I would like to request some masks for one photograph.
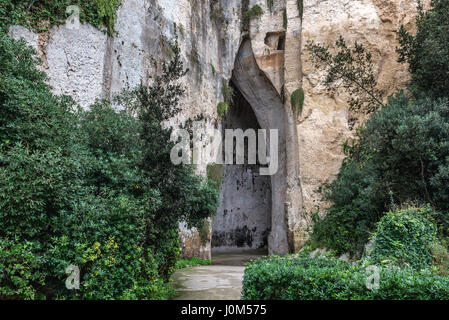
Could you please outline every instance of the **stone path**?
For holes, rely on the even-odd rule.
[[[258,258],[266,254],[264,251],[252,251],[213,254],[212,259],[212,265],[187,268],[179,270],[173,275],[173,285],[179,294],[175,300],[239,300],[241,296],[242,284],[245,263],[253,259]]]

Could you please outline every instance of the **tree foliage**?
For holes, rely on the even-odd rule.
[[[431,9],[425,12],[420,0],[419,5],[419,14],[417,20],[417,30],[416,35],[410,34],[403,25],[398,32],[400,45],[397,50],[399,55],[399,62],[408,62],[411,76],[410,89],[417,96],[427,96],[435,98],[449,96],[449,0],[431,0]]]
[[[327,46],[309,40],[306,47],[311,56],[316,68],[324,70],[326,74],[323,84],[331,95],[335,95],[340,89],[349,95],[348,102],[351,111],[356,111],[370,114],[379,108],[383,106],[383,92],[378,89],[374,66],[371,53],[366,51],[363,45],[355,42],[353,48],[349,47],[344,39],[341,35],[335,44],[335,53]],[[354,124],[357,119],[350,119],[350,124]]]
[[[411,95],[400,92],[389,98],[387,103],[380,107],[366,123],[358,129],[354,141],[343,144],[347,156],[336,179],[323,187],[324,198],[332,202],[332,206],[324,218],[315,217],[316,223],[312,238],[314,245],[324,245],[340,253],[347,252],[361,252],[375,229],[378,221],[393,207],[410,202],[420,205],[429,204],[435,209],[432,213],[433,218],[437,224],[440,238],[449,237],[449,189],[447,188],[449,175],[449,139],[448,60],[448,16],[449,0],[434,0],[430,10],[425,13],[419,5],[420,13],[417,18],[417,34],[413,36],[402,27],[398,32],[401,46],[398,50],[399,60],[410,64],[411,79],[410,83]],[[340,52],[335,56],[322,46],[308,44],[312,53],[322,61],[326,61],[328,74],[326,85],[332,87],[338,76],[349,72],[351,80],[358,71],[357,79],[366,79],[374,91],[374,80],[371,68],[354,68],[350,65],[357,60],[340,39]],[[362,54],[361,59],[369,60],[369,55],[357,46],[354,51]],[[363,93],[350,90],[350,94],[360,95],[362,102],[365,97]]]
[[[173,60],[163,64],[161,73],[150,87],[142,85],[135,89],[121,94],[117,101],[127,101],[128,111],[116,111],[108,100],[99,101],[87,111],[77,110],[71,98],[52,95],[44,74],[36,70],[37,61],[24,41],[17,41],[0,32],[0,168],[0,297],[8,299],[24,298],[97,299],[156,299],[167,298],[170,291],[165,284],[173,271],[179,253],[178,222],[186,221],[193,226],[198,226],[216,210],[218,194],[213,184],[196,175],[191,166],[174,166],[170,160],[170,151],[174,143],[170,141],[171,129],[162,124],[179,111],[178,102],[184,91],[177,81],[185,74],[177,45],[173,44]],[[81,269],[81,285],[79,290],[72,291],[65,289],[66,267],[73,264]]]

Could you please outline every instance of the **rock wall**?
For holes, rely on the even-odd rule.
[[[395,50],[398,44],[396,32],[402,23],[410,30],[414,29],[417,1],[413,0],[304,0],[304,13],[302,31],[302,45],[303,85],[306,95],[303,111],[298,120],[299,146],[300,154],[301,182],[304,198],[304,207],[308,212],[326,204],[321,203],[319,194],[317,190],[319,186],[333,178],[339,171],[344,156],[342,152],[342,145],[345,140],[352,137],[354,132],[348,128],[348,106],[343,92],[331,98],[320,83],[323,78],[323,73],[315,69],[304,47],[308,40],[329,44],[334,44],[339,35],[343,35],[348,43],[360,42],[372,53],[377,73],[377,79],[381,89],[389,95],[399,88],[404,88],[408,79],[407,66],[398,64]],[[427,6],[429,1],[424,1]]]
[[[43,62],[42,68],[47,74],[56,94],[69,94],[85,109],[98,98],[109,97],[124,88],[136,86],[141,81],[151,84],[151,77],[158,72],[157,62],[169,57],[167,41],[173,38],[177,29],[184,62],[190,71],[183,81],[187,90],[181,103],[183,112],[171,124],[179,123],[200,114],[204,114],[206,127],[221,127],[222,123],[217,114],[217,103],[224,100],[221,89],[233,76],[237,85],[254,110],[261,127],[279,129],[281,133],[280,172],[272,178],[271,231],[268,241],[272,253],[285,253],[299,249],[306,238],[310,227],[309,212],[323,204],[317,191],[319,186],[333,178],[340,168],[343,158],[342,143],[354,135],[348,125],[348,112],[344,94],[331,98],[320,84],[324,74],[314,68],[304,47],[307,39],[330,44],[341,34],[350,42],[357,41],[363,43],[373,54],[381,87],[389,94],[399,87],[403,87],[408,77],[405,66],[396,63],[395,49],[398,44],[395,32],[401,23],[411,30],[416,14],[416,0],[303,0],[303,16],[298,9],[298,0],[274,0],[271,11],[266,0],[124,0],[117,13],[114,38],[88,25],[82,25],[78,31],[60,26],[38,35],[20,26],[12,26],[9,33],[16,38],[23,38],[36,49]],[[210,259],[210,231],[206,239],[196,230],[189,230],[182,225],[180,235],[182,252],[186,257],[197,256]],[[302,113],[297,115],[290,106],[290,94],[302,86],[307,96]],[[243,17],[256,3],[262,7],[264,14],[249,21]],[[206,174],[206,163],[197,167],[199,173]],[[222,204],[231,201],[222,197]]]
[[[271,229],[272,194],[270,176],[264,176],[259,173],[260,165],[255,164],[251,165],[247,161],[242,165],[223,165],[223,181],[220,193],[220,205],[213,220],[212,229],[212,248],[216,251],[222,251],[240,249],[259,249],[268,247],[268,235]],[[234,87],[234,102],[226,116],[223,125],[224,129],[241,129],[245,131],[249,129],[259,130],[260,126],[251,107],[238,90]],[[249,157],[246,150],[245,159]]]

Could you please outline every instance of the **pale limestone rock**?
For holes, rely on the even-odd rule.
[[[302,29],[303,45],[302,59],[303,65],[303,85],[306,95],[304,110],[300,117],[298,126],[301,175],[301,183],[304,194],[304,206],[309,212],[318,206],[325,206],[320,200],[320,196],[317,190],[319,186],[332,179],[338,172],[343,158],[342,145],[345,140],[352,137],[354,132],[349,129],[348,122],[348,106],[344,92],[338,94],[334,97],[330,97],[320,82],[324,79],[324,74],[315,68],[304,48],[307,41],[311,40],[332,46],[340,35],[344,36],[348,43],[352,44],[356,41],[363,44],[368,51],[372,53],[378,75],[378,81],[381,89],[389,95],[399,88],[403,88],[408,80],[407,66],[397,63],[397,55],[395,51],[398,44],[395,32],[401,24],[405,24],[408,29],[413,30],[416,13],[416,1],[397,0],[393,1],[379,0],[334,0],[330,1],[304,0],[304,16]],[[366,118],[361,116],[362,122]]]
[[[306,238],[310,221],[308,214],[317,206],[325,207],[317,190],[322,183],[329,181],[337,174],[343,160],[342,143],[354,135],[348,125],[348,107],[343,93],[331,98],[320,83],[324,74],[315,69],[304,49],[307,39],[332,45],[340,34],[350,43],[357,41],[364,44],[373,55],[381,88],[389,94],[404,86],[408,78],[407,67],[397,63],[395,49],[398,44],[395,32],[401,24],[413,31],[416,12],[416,0],[304,0],[304,15],[300,18],[296,0],[275,1],[271,13],[265,0],[153,0],[124,0],[117,13],[116,35],[112,38],[91,26],[84,25],[78,30],[69,30],[61,26],[39,35],[18,26],[11,26],[10,33],[14,38],[23,38],[37,50],[55,93],[71,95],[85,109],[98,98],[110,97],[124,88],[137,86],[141,81],[148,84],[159,71],[154,62],[168,59],[169,53],[167,42],[173,40],[176,23],[183,60],[190,71],[182,81],[187,91],[181,102],[181,115],[166,124],[179,124],[202,113],[205,117],[205,127],[222,127],[216,109],[218,102],[223,101],[222,82],[231,80],[236,59],[241,64],[235,79],[251,104],[263,128],[279,128],[282,133],[281,171],[272,181],[273,193],[271,251],[281,253],[299,249]],[[180,238],[186,255],[210,258],[210,241],[202,242],[197,231],[181,226]],[[306,93],[304,109],[300,115],[293,114],[290,104],[290,94],[302,86]],[[248,30],[243,30],[242,13],[257,3],[265,10],[261,18],[250,21]],[[206,163],[197,167],[197,173],[206,174]],[[284,9],[287,17],[287,29],[284,25]],[[257,65],[248,63],[253,55]],[[246,3],[248,8],[241,7]]]
[[[28,45],[32,47],[38,52],[38,35],[24,27],[15,25],[14,25],[9,28],[9,36],[16,39],[21,39],[25,40]]]
[[[49,77],[49,82],[56,94],[71,95],[84,109],[90,106],[96,99],[104,97],[104,75],[105,57],[107,46],[107,36],[104,32],[97,29],[90,25],[82,24],[78,30],[74,30],[68,29],[62,26],[51,29],[45,55],[48,68],[46,71]]]

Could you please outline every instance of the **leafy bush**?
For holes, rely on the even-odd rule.
[[[282,258],[276,256],[266,259],[260,259],[250,263],[245,270],[242,295],[244,300],[445,300],[449,298],[449,278],[439,276],[427,270],[417,271],[410,269],[402,269],[395,267],[379,269],[380,280],[378,289],[369,290],[366,285],[367,278],[370,274],[360,265],[353,266],[346,262],[331,258],[310,258],[304,255],[297,257],[290,256]]]
[[[32,242],[19,242],[14,240],[0,239],[0,299],[32,299],[39,298],[36,288],[44,285],[44,275],[39,271],[41,261],[34,253],[35,248]]]
[[[374,231],[375,224],[393,204],[398,204],[414,201],[421,203],[430,203],[437,211],[434,215],[442,233],[447,236],[449,231],[448,216],[448,186],[449,132],[449,101],[445,99],[437,100],[424,99],[410,101],[405,94],[400,93],[389,100],[389,104],[375,113],[357,133],[357,142],[350,146],[346,145],[347,157],[336,179],[323,189],[325,198],[333,203],[328,216],[318,224],[333,223],[335,228],[343,230],[355,237],[349,238],[345,247],[355,251],[362,247],[367,240],[370,232]],[[315,237],[318,242],[327,242],[331,247],[341,252],[341,246],[333,233],[324,233],[323,230],[330,230],[331,224],[327,227],[318,226],[316,230],[321,230]],[[347,217],[339,221],[339,217]],[[347,220],[352,221],[348,226]],[[339,246],[333,246],[332,242]]]
[[[0,190],[0,222],[3,226],[0,235],[7,238],[32,241],[36,238],[46,242],[52,234],[48,226],[59,210],[66,208],[71,201],[83,195],[86,191],[82,184],[84,163],[86,151],[79,145],[76,114],[71,112],[73,102],[69,99],[52,95],[50,89],[45,83],[45,75],[34,68],[37,62],[32,56],[33,51],[22,41],[15,41],[0,32],[0,103],[2,110],[0,117]]]
[[[432,255],[433,260],[433,264],[437,269],[437,273],[443,276],[449,276],[449,252],[447,248],[443,245],[439,243],[434,243],[430,245],[430,251]]]
[[[90,246],[74,242],[64,236],[54,242],[53,248],[49,253],[54,261],[59,262],[54,268],[61,273],[58,282],[65,280],[64,270],[68,264],[75,261],[81,272],[81,279],[80,290],[70,291],[65,288],[58,286],[56,282],[52,283],[56,289],[54,294],[56,298],[77,299],[166,299],[174,294],[159,273],[157,263],[152,252],[126,240],[118,241],[111,237],[105,243],[95,242]]]
[[[10,24],[18,24],[34,30],[40,32],[48,30],[51,26],[58,25],[65,23],[65,19],[70,15],[65,12],[70,5],[77,5],[80,9],[80,21],[88,23],[98,28],[106,27],[110,35],[113,34],[117,8],[121,5],[121,0],[52,0],[28,1],[0,0],[0,25],[5,28]]]
[[[399,31],[399,39],[401,46],[398,50],[399,56],[399,62],[407,62],[409,66],[409,70],[411,74],[411,80],[410,87],[416,96],[429,96],[435,98],[449,96],[449,81],[448,77],[449,69],[449,18],[447,13],[449,12],[449,0],[431,0],[431,9],[425,12],[420,4],[420,12],[417,19],[417,31],[416,35],[411,35],[403,25]]]
[[[218,195],[213,184],[196,175],[191,166],[174,166],[169,159],[173,144],[170,140],[171,129],[164,128],[161,123],[178,112],[178,102],[183,90],[176,82],[184,73],[177,45],[173,47],[174,59],[163,65],[163,72],[149,88],[143,86],[121,94],[118,100],[126,101],[129,111],[114,111],[109,101],[99,101],[87,111],[76,110],[71,98],[52,95],[44,74],[36,70],[37,60],[32,57],[33,51],[22,41],[13,40],[0,31],[0,103],[2,110],[0,117],[0,206],[0,294],[2,298],[95,299],[166,299],[173,291],[165,284],[174,270],[179,253],[178,224],[182,219],[192,226],[198,226],[216,210]],[[81,273],[80,290],[70,291],[65,288],[66,268],[70,265],[79,266]]]
[[[368,242],[371,235],[370,231],[374,228],[376,221],[370,214],[358,208],[349,205],[341,207],[335,206],[331,207],[323,218],[314,215],[314,225],[313,232],[311,236],[311,243],[314,248],[328,248],[334,250],[336,254],[340,255],[345,253],[356,254],[362,251],[366,242]]]
[[[259,18],[263,13],[263,9],[257,4],[255,5],[245,13],[244,18],[246,20],[251,20],[255,18]]]
[[[303,88],[299,88],[292,93],[291,98],[291,103],[294,113],[300,115],[302,112],[304,104],[305,98],[305,94]]]
[[[229,108],[227,103],[225,102],[219,102],[217,106],[217,113],[222,119],[227,113]]]
[[[431,245],[437,242],[437,229],[434,223],[430,222],[432,210],[428,208],[410,208],[402,210],[391,211],[384,216],[377,225],[377,229],[373,237],[374,239],[373,247],[369,258],[370,263],[379,265],[384,264],[393,264],[399,266],[409,266],[415,269],[422,269],[430,267],[432,263]]]

